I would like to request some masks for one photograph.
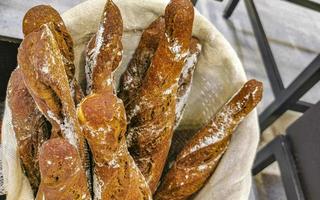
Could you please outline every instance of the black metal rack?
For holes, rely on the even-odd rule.
[[[259,117],[259,120],[261,129],[261,133],[285,112],[288,110],[292,110],[300,112],[304,112],[313,105],[312,104],[298,100],[320,80],[320,53],[286,89],[284,86],[278,68],[269,44],[259,16],[253,0],[244,0],[257,43],[260,50],[263,61],[275,98],[275,100],[263,111]],[[318,11],[320,11],[320,4],[305,0],[291,0],[287,1]],[[230,0],[224,12],[224,17],[229,18],[238,4],[240,0]]]
[[[260,115],[259,118],[261,133],[284,113],[288,110],[292,110],[305,113],[301,118],[287,129],[287,134],[279,136],[274,139],[257,153],[252,172],[255,175],[274,162],[278,161],[282,179],[286,194],[288,199],[293,200],[316,199],[320,199],[320,193],[316,187],[320,184],[320,179],[319,170],[314,167],[320,165],[320,158],[315,158],[313,154],[319,155],[320,149],[314,147],[320,139],[319,131],[320,127],[317,121],[319,118],[320,102],[315,106],[306,102],[300,101],[300,98],[316,84],[320,79],[320,54],[303,70],[287,88],[285,88],[272,52],[253,0],[244,0],[253,30],[271,86],[275,99]],[[287,1],[316,11],[320,11],[320,4],[307,0],[287,0]],[[240,0],[230,0],[228,3],[223,15],[225,18],[229,18],[238,4]],[[300,161],[304,159],[304,163]],[[313,149],[308,148],[313,146]]]

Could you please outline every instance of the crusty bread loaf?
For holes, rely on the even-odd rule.
[[[150,26],[145,29],[142,34],[138,47],[137,47],[133,56],[128,65],[126,70],[121,77],[120,84],[120,90],[118,95],[123,101],[126,108],[130,100],[134,99],[134,97],[137,93],[141,86],[145,75],[150,65],[152,58],[158,47],[159,42],[162,35],[164,35],[165,26],[165,22],[164,17],[161,16],[151,23]]]
[[[25,36],[35,31],[39,31],[42,25],[49,23],[53,23],[52,28],[56,31],[52,31],[52,32],[62,54],[66,73],[68,77],[69,82],[73,97],[76,104],[80,102],[83,97],[83,93],[77,81],[74,77],[75,69],[74,62],[73,64],[74,59],[73,42],[71,36],[68,31],[62,19],[59,14],[55,9],[50,6],[46,5],[39,5],[30,9],[25,15],[23,21],[23,32]]]
[[[61,138],[56,138],[49,140],[43,144],[40,150],[39,156],[39,160],[41,175],[41,181],[38,192],[36,198],[38,200],[90,200],[91,198],[87,184],[87,180],[85,172],[81,164],[81,160],[78,153],[77,149],[66,140]]]
[[[109,0],[105,6],[98,33],[91,38],[88,45],[86,59],[87,83],[88,83],[87,92],[91,94],[85,98],[80,104],[78,108],[78,117],[84,131],[85,136],[88,142],[93,156],[94,164],[94,199],[117,199],[122,200],[151,199],[151,192],[143,176],[135,164],[128,151],[125,138],[126,124],[126,119],[125,110],[122,101],[115,96],[114,83],[112,75],[113,71],[117,68],[122,57],[122,46],[121,42],[122,30],[122,20],[120,11],[114,3]]]
[[[82,134],[76,114],[75,106],[69,86],[62,55],[53,33],[55,30],[52,23],[48,23],[41,26],[40,30],[28,34],[22,42],[18,52],[18,62],[22,72],[26,86],[37,105],[39,109],[51,124],[52,125],[51,138],[58,137],[62,137],[78,148],[83,165],[86,170],[88,170],[88,157],[86,149],[86,144]]]
[[[88,45],[86,52],[86,66],[85,66],[87,85],[87,93],[103,91],[107,87],[113,86],[113,71],[118,67],[120,62],[122,58],[122,44],[121,40],[123,32],[123,24],[121,14],[117,6],[110,0],[108,0],[104,10],[100,25],[98,30],[96,34],[91,39]]]
[[[21,164],[26,176],[29,181],[33,191],[35,195],[39,187],[40,182],[40,175],[38,159],[38,151],[41,145],[49,138],[50,134],[50,126],[43,115],[38,109],[33,99],[29,93],[23,81],[23,77],[19,68],[12,72],[8,85],[7,92],[7,102],[11,111],[12,115],[12,123],[16,138],[20,160],[21,160]]]
[[[253,110],[260,101],[262,97],[262,83],[255,80],[250,80],[219,110],[208,124],[197,133],[192,138],[178,155],[173,165],[169,171],[165,176],[155,196],[155,199],[160,200],[181,200],[186,199],[199,190],[205,183],[215,170],[220,160],[227,148],[232,134],[241,121]]]
[[[189,51],[194,14],[193,6],[189,0],[172,0],[165,10],[165,33],[161,38],[159,44],[143,82],[141,88],[136,97],[128,106],[127,114],[129,125],[127,133],[127,140],[130,152],[147,181],[153,193],[156,188],[162,172],[168,153],[170,147],[175,117],[175,110],[178,81],[184,64]]]
[[[143,81],[152,59],[158,47],[159,42],[161,37],[164,33],[165,27],[165,22],[163,17],[161,16],[151,23],[149,27],[146,28],[142,34],[139,44],[127,67],[120,80],[119,92],[118,94],[123,101],[126,108],[130,101],[134,99],[138,92],[141,87]],[[182,72],[179,79],[176,103],[176,114],[175,127],[178,126],[183,114],[187,98],[190,92],[194,72],[197,61],[199,55],[201,50],[201,46],[197,38],[192,38],[190,43],[189,52],[187,59],[183,67]]]
[[[137,167],[129,153],[127,148],[125,136],[126,126],[126,121],[125,110],[122,101],[115,96],[112,91],[106,89],[106,92],[94,93],[86,97],[80,105],[78,109],[78,116],[83,128],[87,140],[91,149],[94,161],[94,189],[95,199],[110,200],[108,199],[121,200],[138,200],[151,199],[152,197],[151,192],[143,176]]]

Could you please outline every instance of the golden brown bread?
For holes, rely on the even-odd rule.
[[[121,40],[123,31],[123,24],[121,15],[119,10],[117,6],[110,0],[108,0],[106,4],[98,31],[91,39],[88,45],[86,52],[86,64],[85,68],[86,72],[87,88],[87,93],[103,91],[107,87],[112,86],[113,78],[113,72],[118,66],[122,58],[122,44]]]
[[[152,59],[156,51],[161,37],[164,33],[165,27],[165,23],[164,18],[162,16],[158,18],[147,27],[142,34],[138,47],[136,49],[134,54],[120,80],[120,83],[118,96],[123,100],[125,107],[134,99],[138,92],[141,87],[143,81]],[[197,61],[199,55],[201,50],[201,46],[197,38],[192,37],[190,44],[189,53],[181,74],[179,80],[178,84],[176,112],[176,119],[175,126],[178,125],[185,107],[186,100],[187,100],[191,87],[194,72]]]
[[[121,200],[134,200],[151,199],[151,192],[143,176],[137,167],[129,153],[127,148],[125,136],[126,126],[126,121],[125,110],[122,101],[115,96],[109,89],[106,92],[100,91],[100,93],[87,96],[79,106],[78,111],[78,116],[83,128],[87,140],[91,149],[94,161],[94,189],[95,199],[110,200],[108,199]]]
[[[127,140],[130,152],[147,181],[153,193],[156,188],[162,172],[168,153],[170,147],[175,117],[175,110],[178,81],[180,75],[188,53],[191,37],[194,14],[193,6],[189,0],[172,0],[165,10],[165,24],[166,22],[165,34],[161,37],[158,48],[153,58],[139,92],[134,100],[128,105],[127,114],[129,125],[127,133]]]
[[[87,200],[91,199],[90,194],[88,188],[86,175],[84,170],[82,167],[80,158],[77,149],[67,141],[61,138],[56,138],[49,140],[43,144],[40,150],[39,156],[39,160],[41,175],[41,181],[38,192],[36,198],[38,200]]]
[[[83,97],[83,93],[77,81],[74,77],[75,69],[74,62],[73,64],[74,59],[73,42],[71,36],[68,31],[62,19],[59,14],[55,9],[50,6],[46,5],[41,5],[31,8],[25,15],[23,21],[23,32],[25,36],[35,31],[39,31],[42,25],[49,23],[51,23],[54,30],[52,32],[61,52],[64,59],[63,60],[65,64],[65,70],[67,74],[69,81],[70,86],[75,103],[78,104]]]
[[[51,138],[62,136],[78,149],[83,165],[86,170],[88,169],[88,157],[86,149],[86,144],[82,134],[76,114],[75,106],[69,86],[62,55],[52,32],[54,24],[50,23],[41,26],[40,30],[28,34],[22,42],[18,52],[18,62],[22,72],[26,86],[37,105],[39,109],[51,124],[52,126]]]
[[[90,41],[87,48],[86,64],[87,74],[88,89],[87,93],[92,93],[84,99],[80,104],[78,108],[78,117],[84,131],[85,136],[92,152],[94,163],[94,199],[120,199],[134,200],[137,199],[151,199],[151,192],[147,185],[143,176],[135,164],[127,149],[125,136],[126,126],[126,121],[125,110],[122,101],[115,96],[114,87],[114,83],[112,75],[113,71],[118,67],[122,54],[118,54],[122,49],[121,39],[122,33],[122,21],[120,12],[116,6],[112,1],[108,1],[105,7],[98,32]]]
[[[7,92],[7,102],[12,114],[12,123],[17,143],[19,155],[24,172],[29,181],[33,191],[35,195],[39,187],[40,181],[40,175],[38,159],[38,151],[43,143],[49,138],[50,134],[50,126],[43,115],[38,109],[33,99],[29,93],[23,81],[23,77],[19,67],[12,72],[8,85]]]
[[[215,170],[220,160],[227,148],[232,134],[242,120],[254,109],[261,99],[263,90],[262,83],[255,80],[250,80],[218,111],[209,123],[198,132],[193,137],[186,145],[178,155],[173,165],[169,171],[165,176],[155,196],[155,199],[160,200],[181,200],[186,199],[199,190],[205,183]]]
[[[128,65],[126,70],[121,77],[120,84],[120,90],[118,95],[123,101],[126,108],[130,100],[134,99],[134,97],[138,91],[142,84],[142,82],[149,66],[150,66],[151,60],[158,47],[159,41],[161,37],[164,33],[165,27],[165,22],[164,17],[161,16],[151,23],[149,27],[146,28],[142,34],[139,44],[133,56]]]

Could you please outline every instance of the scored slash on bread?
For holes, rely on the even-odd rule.
[[[163,169],[168,153],[170,147],[175,119],[175,109],[178,81],[189,51],[194,14],[194,10],[193,6],[189,0],[172,0],[165,10],[165,33],[161,38],[157,49],[142,84],[141,88],[135,98],[128,106],[127,111],[127,115],[129,124],[127,134],[127,141],[130,152],[142,173],[146,179],[152,192],[155,191]]]
[[[65,70],[65,66],[61,52],[52,32],[55,31],[52,22],[41,26],[40,30],[28,34],[20,45],[18,53],[18,62],[27,88],[37,105],[39,109],[51,124],[52,125],[51,138],[58,137],[62,137],[64,138],[78,149],[84,169],[88,170],[88,157],[86,144],[81,132],[80,126],[76,116],[75,105],[71,95],[71,91],[69,87],[68,80]]]
[[[129,153],[127,148],[125,135],[126,127],[126,119],[125,110],[122,101],[116,96],[114,86],[113,73],[119,65],[122,57],[122,45],[121,40],[123,29],[123,24],[121,14],[117,6],[110,0],[108,0],[105,6],[98,31],[91,39],[88,44],[86,52],[86,64],[87,92],[88,96],[79,104],[77,115],[84,131],[84,135],[88,142],[92,153],[94,163],[93,170],[93,183],[94,199],[117,199],[121,200],[152,199],[151,192],[143,176],[137,167]]]
[[[155,196],[155,200],[182,200],[186,199],[203,187],[208,178],[210,177],[216,168],[221,158],[226,150],[231,139],[231,136],[239,124],[256,106],[261,101],[263,89],[262,83],[255,80],[250,80],[218,111],[209,123],[193,136],[178,155],[173,165],[169,171],[164,177],[158,190]]]
[[[33,191],[36,195],[40,182],[40,175],[38,159],[38,151],[43,143],[50,137],[50,126],[43,115],[38,109],[32,97],[29,93],[23,81],[21,70],[18,68],[13,71],[9,80],[7,91],[7,102],[12,114],[12,124],[17,142],[18,149],[19,155],[21,162],[22,167],[29,181]]]
[[[91,198],[89,190],[87,186],[87,178],[84,170],[82,167],[80,158],[76,148],[72,145],[66,140],[61,138],[56,138],[49,140],[43,144],[40,150],[39,157],[39,162],[41,174],[41,181],[36,199],[41,200],[45,199],[52,200],[62,199],[67,200],[90,200]]]

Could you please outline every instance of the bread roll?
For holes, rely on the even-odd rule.
[[[256,106],[260,101],[262,97],[262,83],[255,80],[250,80],[219,110],[208,124],[195,134],[178,155],[173,165],[169,171],[165,176],[155,196],[155,200],[181,200],[186,199],[199,190],[205,183],[215,170],[220,160],[227,148],[231,138],[231,136],[239,124]]]
[[[57,138],[55,139],[51,139],[44,143],[40,149],[39,160],[41,175],[41,181],[38,192],[36,198],[38,200],[90,200],[91,198],[88,187],[86,175],[84,169],[82,168],[81,161],[77,149],[66,140],[61,138]]]
[[[170,146],[175,118],[175,110],[178,82],[181,72],[186,60],[189,50],[194,14],[193,6],[189,0],[172,0],[165,10],[165,34],[161,36],[159,45],[144,79],[140,90],[133,101],[128,105],[127,114],[129,124],[127,134],[127,141],[130,152],[147,181],[152,192],[154,192],[160,179]]]
[[[30,183],[35,196],[38,189],[40,182],[40,175],[38,157],[38,152],[42,144],[49,138],[50,134],[50,125],[42,114],[38,109],[32,97],[29,93],[24,83],[22,74],[20,68],[16,68],[12,73],[8,84],[7,93],[7,101],[12,114],[12,123],[15,134],[20,159],[23,170]]]

